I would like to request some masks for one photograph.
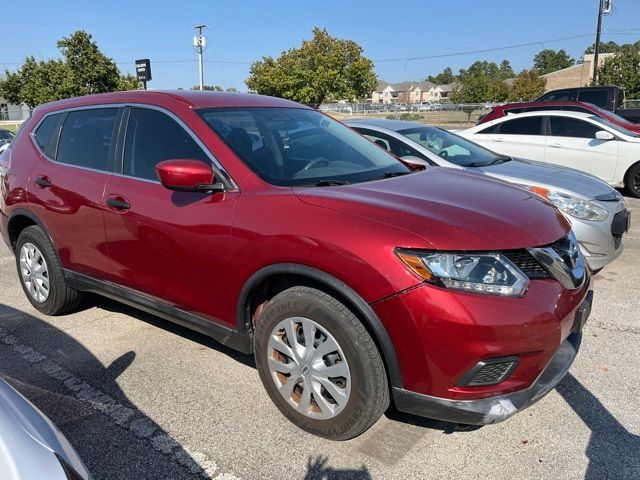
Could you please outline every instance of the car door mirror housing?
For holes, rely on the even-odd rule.
[[[432,165],[431,163],[424,159],[413,155],[404,156],[400,157],[400,159],[410,170],[414,171],[418,170],[422,170]]]
[[[224,185],[216,181],[214,173],[211,167],[202,161],[189,159],[176,159],[159,162],[156,166],[156,172],[161,183],[165,188],[176,191],[191,192],[197,192],[220,191],[224,190]]]
[[[596,132],[595,137],[596,139],[606,141],[615,139],[615,137],[611,132],[603,130],[601,130]]]

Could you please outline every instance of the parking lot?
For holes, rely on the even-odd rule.
[[[55,318],[43,316],[30,306],[18,283],[13,256],[3,244],[0,248],[0,374],[34,403],[57,424],[78,451],[96,479],[277,478],[296,479],[477,478],[640,479],[640,298],[640,200],[627,198],[633,219],[623,256],[595,277],[593,312],[585,330],[582,349],[570,373],[554,392],[532,407],[502,424],[467,430],[452,425],[390,412],[365,434],[348,442],[331,442],[304,433],[285,420],[263,390],[252,357],[240,355],[203,336],[119,304],[90,295],[76,313]]]

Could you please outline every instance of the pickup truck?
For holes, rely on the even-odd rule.
[[[623,108],[624,104],[624,90],[617,86],[596,86],[592,87],[582,87],[568,88],[549,91],[540,97],[534,100],[534,102],[563,101],[576,101],[593,104],[604,109],[611,111],[628,120],[635,123],[640,123],[640,108],[631,109],[627,108]]]

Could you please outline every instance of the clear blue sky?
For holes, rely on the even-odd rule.
[[[229,1],[225,0],[166,2],[155,0],[110,0],[106,2],[23,0],[12,2],[4,9],[0,41],[0,68],[15,68],[30,53],[41,59],[59,55],[55,41],[79,28],[89,31],[105,53],[117,61],[121,70],[132,72],[135,58],[151,58],[153,77],[150,88],[188,88],[198,82],[196,56],[191,45],[194,23],[208,23],[206,59],[239,63],[206,63],[205,82],[244,90],[250,62],[267,55],[274,56],[310,37],[312,26],[326,27],[332,35],[357,41],[364,49],[365,55],[374,60],[440,55],[536,42],[544,43],[498,51],[410,61],[375,62],[379,78],[392,82],[423,79],[449,65],[456,71],[477,60],[510,60],[516,71],[531,66],[533,55],[543,48],[564,49],[576,58],[594,41],[598,0],[471,0],[421,1],[405,0],[401,2],[332,0]],[[603,39],[626,43],[640,40],[640,6],[638,0],[614,0],[614,14],[604,18],[603,27],[620,33],[605,31]],[[591,36],[554,42],[549,40],[583,34]],[[194,60],[182,63],[160,63],[171,60]]]

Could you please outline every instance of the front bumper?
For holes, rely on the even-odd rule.
[[[581,333],[577,332],[571,334],[560,346],[545,369],[531,386],[526,389],[498,396],[473,400],[454,400],[430,396],[413,392],[399,388],[393,388],[393,396],[397,410],[408,413],[444,421],[474,425],[482,425],[496,423],[503,421],[520,411],[528,407],[543,397],[559,383],[568,371],[576,356],[581,342]]]
[[[599,270],[619,257],[624,248],[622,238],[628,227],[628,212],[623,200],[617,203],[605,202],[593,202],[609,212],[609,218],[601,222],[585,221],[566,216],[571,223],[574,232],[577,238],[586,261],[592,271]]]

